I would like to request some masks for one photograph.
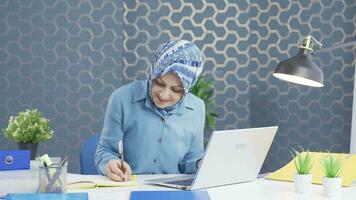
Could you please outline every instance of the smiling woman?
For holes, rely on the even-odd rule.
[[[182,173],[195,173],[197,169],[197,164],[203,153],[203,136],[205,120],[205,104],[201,99],[190,93],[191,88],[195,85],[202,71],[202,57],[198,48],[190,41],[183,40],[166,42],[156,54],[152,65],[149,79],[144,81],[136,81],[117,89],[110,97],[107,108],[102,133],[95,156],[95,161],[99,172],[113,180],[120,181],[129,180],[132,173],[136,174],[169,173],[175,174]],[[125,160],[121,159],[118,149],[118,142],[123,140],[124,156]]]
[[[151,91],[151,98],[152,98],[155,105],[160,108],[166,108],[175,104],[181,99],[184,93],[184,89],[183,88],[182,83],[177,75],[173,73],[170,73],[158,78],[154,79]]]

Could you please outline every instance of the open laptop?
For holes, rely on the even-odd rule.
[[[153,184],[187,190],[192,190],[219,186],[251,181],[256,180],[278,128],[276,125],[272,127],[267,127],[221,131],[214,131],[211,137],[200,166],[196,174],[166,178],[145,180],[145,183]]]

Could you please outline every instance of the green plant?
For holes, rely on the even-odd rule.
[[[193,88],[192,87],[191,93],[192,93],[204,101],[205,105],[206,113],[205,120],[205,127],[209,127],[213,129],[217,128],[216,127],[216,118],[219,116],[213,111],[212,107],[214,104],[213,98],[214,90],[214,82],[212,81],[206,81],[204,76],[200,76],[202,77],[199,77],[197,82]]]
[[[302,148],[301,151],[298,151],[294,149],[293,148],[291,153],[293,158],[293,162],[298,174],[309,174],[313,164],[311,159],[312,157],[310,152],[309,151],[305,152]]]
[[[334,178],[339,176],[343,163],[338,159],[330,153],[324,157],[321,161],[321,163],[322,169],[326,177],[330,178]]]
[[[53,133],[50,122],[48,119],[43,118],[41,112],[35,109],[34,110],[30,110],[26,110],[21,112],[15,117],[11,116],[7,128],[3,129],[4,135],[5,137],[10,138],[17,142],[28,143],[36,143],[47,140],[52,138]]]

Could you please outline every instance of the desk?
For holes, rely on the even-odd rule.
[[[233,199],[250,200],[328,200],[332,198],[327,198],[322,195],[322,185],[312,185],[312,189],[310,195],[303,195],[294,193],[294,183],[275,181],[263,179],[259,179],[253,182],[237,184],[207,189],[210,196],[211,200],[229,200]],[[111,187],[113,188],[100,188],[80,190],[75,190],[77,191],[88,192],[90,199],[96,199],[107,200],[118,199],[128,200],[131,191],[144,190],[173,190],[175,189],[144,184],[145,179],[162,178],[177,175],[139,175],[138,178],[139,186],[135,187],[125,188]],[[356,186],[352,187],[342,188],[341,197],[338,199],[345,200],[351,200],[356,199]],[[76,174],[69,174],[68,177],[69,180],[76,177]],[[72,193],[76,191],[68,191]]]
[[[256,200],[325,200],[329,199],[322,196],[322,185],[312,185],[311,195],[303,195],[294,193],[294,183],[274,181],[262,179],[259,179],[253,182],[237,184],[207,189],[208,192],[212,200],[216,199],[221,200],[241,199]],[[94,200],[100,199],[101,200],[110,200],[114,199],[121,200],[128,200],[131,191],[144,190],[173,190],[175,189],[144,184],[145,179],[169,177],[175,175],[139,175],[138,178],[139,185],[136,187],[125,188],[115,187],[74,190],[69,190],[68,192],[89,192],[89,199]],[[33,192],[36,190],[38,182],[38,170],[31,168],[31,170],[10,171],[6,172],[2,171],[0,173],[0,197],[8,192]],[[356,186],[352,187],[342,188],[340,200],[351,200],[356,199]],[[80,177],[86,175],[72,174],[68,173],[67,180],[72,181]],[[17,180],[13,178],[14,174],[18,179]]]

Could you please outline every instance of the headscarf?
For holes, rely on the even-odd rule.
[[[197,46],[191,42],[186,40],[180,40],[178,41],[170,41],[164,44],[158,51],[155,55],[155,58],[152,64],[151,69],[149,81],[149,93],[151,94],[152,82],[155,78],[162,76],[168,73],[174,73],[178,76],[181,81],[183,85],[184,90],[184,94],[182,98],[175,104],[169,107],[161,109],[157,107],[153,104],[158,111],[162,114],[166,114],[170,111],[173,110],[179,106],[185,96],[195,84],[197,82],[198,78],[201,73],[203,68],[202,63],[203,62],[201,53]]]

